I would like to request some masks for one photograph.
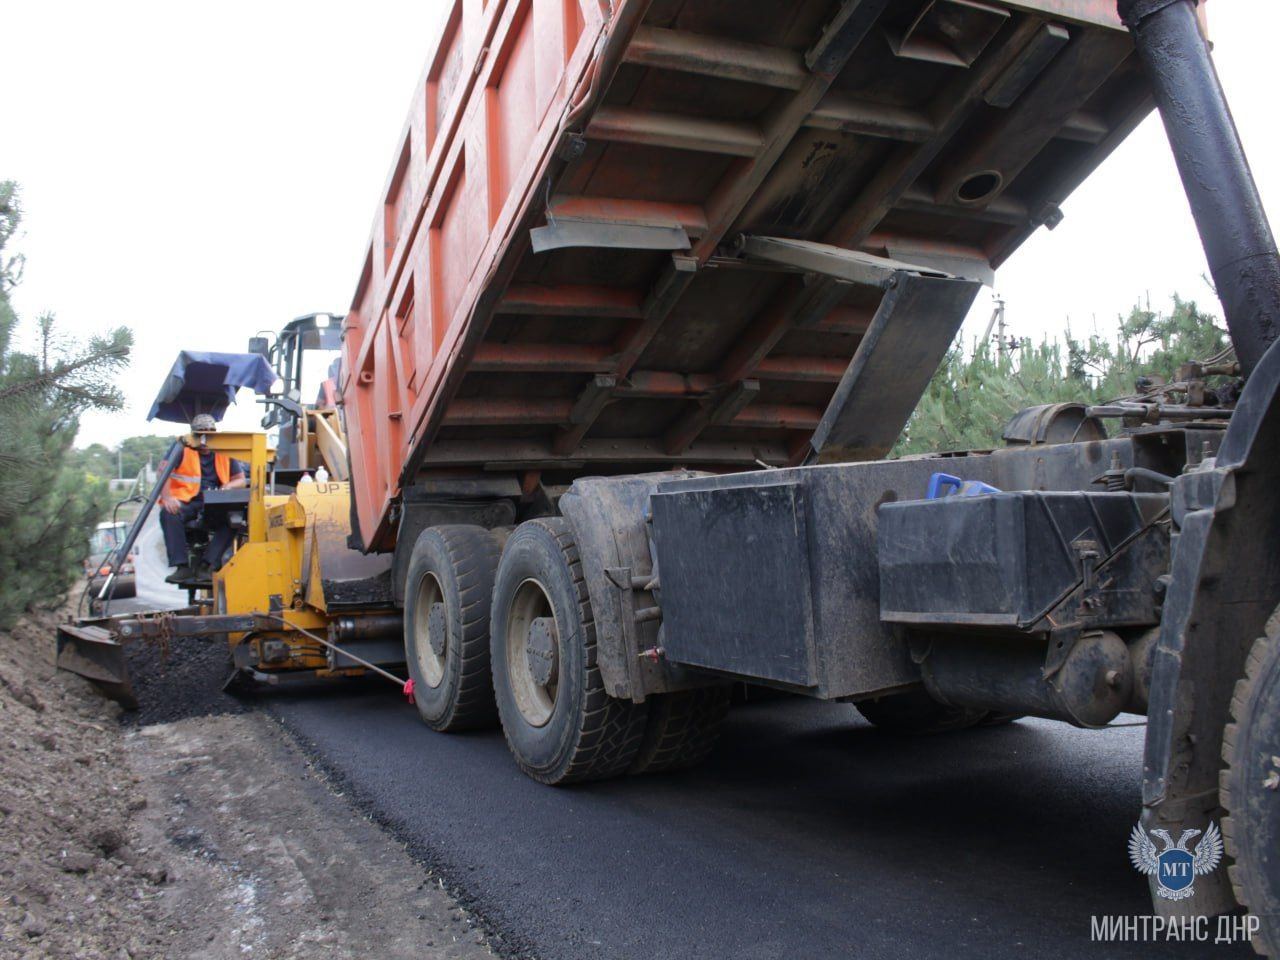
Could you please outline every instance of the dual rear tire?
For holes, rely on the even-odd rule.
[[[527,775],[546,784],[559,784],[625,774],[643,744],[649,705],[614,699],[607,694],[598,665],[594,618],[576,544],[564,518],[528,521],[517,528],[505,546],[495,580],[492,614],[491,662],[498,709],[506,739],[516,762]]]
[[[411,554],[405,593],[406,658],[419,711],[427,725],[439,731],[482,729],[500,723],[516,763],[529,776],[546,784],[565,784],[632,773],[650,773],[687,768],[701,761],[714,746],[730,700],[728,686],[655,695],[638,704],[609,696],[598,666],[595,621],[571,527],[563,518],[545,518],[521,523],[501,549],[495,535],[477,526],[440,526],[423,531]]]

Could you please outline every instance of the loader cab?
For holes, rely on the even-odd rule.
[[[326,459],[317,439],[316,417],[323,419],[331,432],[342,435],[337,413],[337,389],[340,359],[342,316],[328,313],[315,313],[301,316],[289,322],[278,333],[266,332],[250,339],[249,351],[265,357],[279,377],[278,393],[262,401],[267,408],[262,424],[264,429],[275,430],[277,482],[292,485],[317,470]]]

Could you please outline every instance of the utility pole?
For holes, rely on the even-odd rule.
[[[998,356],[1003,357],[1008,348],[1005,338],[1005,301],[997,295],[993,298],[994,308],[990,319],[982,339],[986,343],[991,337],[993,329],[997,329],[997,346]]]
[[[1001,299],[997,299],[996,303],[997,321],[998,353],[1003,358],[1009,350],[1009,346],[1005,336],[1006,329],[1005,316],[1005,302]]]

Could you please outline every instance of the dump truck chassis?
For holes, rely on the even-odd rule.
[[[1201,830],[1224,815],[1219,788],[1227,723],[1249,723],[1233,712],[1269,696],[1245,666],[1270,661],[1268,621],[1280,606],[1280,560],[1273,541],[1280,517],[1275,487],[1280,477],[1280,261],[1189,0],[1121,0],[1120,13],[1133,33],[1183,175],[1246,383],[1234,410],[1119,406],[1104,413],[1126,417],[1129,429],[1121,437],[1046,445],[1036,425],[1062,411],[1034,411],[1021,419],[1020,447],[980,454],[855,463],[881,455],[882,418],[867,415],[883,390],[858,390],[893,372],[876,362],[874,337],[867,337],[816,430],[807,465],[717,476],[703,473],[577,479],[559,501],[568,566],[584,585],[587,618],[572,631],[529,624],[529,670],[537,682],[548,644],[586,642],[618,715],[637,719],[656,698],[742,679],[824,699],[863,700],[926,693],[964,719],[1030,713],[1085,726],[1104,726],[1123,710],[1149,717],[1143,775],[1143,826]],[[1201,877],[1194,903],[1152,897],[1159,913],[1230,911],[1241,898],[1264,922],[1262,946],[1276,949],[1279,879],[1232,885],[1224,869]],[[1235,851],[1252,868],[1275,862],[1262,843],[1268,824],[1255,799],[1232,811]],[[974,501],[922,499],[930,474],[946,471],[999,490]],[[492,625],[494,658],[507,642],[509,597],[500,564]],[[590,761],[606,773],[626,770],[634,738],[618,736],[615,756]],[[558,772],[536,765],[507,731],[520,764],[540,779],[561,783]],[[905,269],[899,279],[945,290],[954,280]],[[912,584],[938,580],[932,601]],[[779,254],[747,238],[740,250]]]

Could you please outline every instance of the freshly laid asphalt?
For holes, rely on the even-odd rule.
[[[1146,884],[1127,861],[1126,839],[1138,815],[1142,727],[1083,732],[1040,720],[930,737],[889,736],[867,726],[850,706],[791,700],[735,706],[719,748],[695,771],[554,789],[520,775],[499,732],[451,736],[432,733],[388,684],[274,692],[266,703],[369,814],[395,832],[485,920],[502,952],[556,958],[916,958],[1252,957],[1247,945],[1090,942],[1091,916],[1151,914]]]
[[[868,958],[999,958],[1253,957],[1249,946],[1166,942],[1092,943],[1090,917],[1151,914],[1145,881],[1128,864],[1126,841],[1138,813],[1142,726],[1086,732],[1039,720],[929,737],[893,737],[870,728],[851,706],[780,699],[735,706],[717,751],[696,771],[555,789],[538,785],[517,772],[500,732],[448,736],[432,733],[388,683],[372,682],[288,687],[256,699],[290,728],[360,807],[406,842],[484,922],[499,952],[542,959],[631,958],[638,960]],[[160,585],[165,567],[157,524],[151,523],[139,543],[139,597],[113,605],[113,612],[181,605],[182,592]],[[247,706],[217,692],[221,656],[204,677],[174,684],[173,665],[154,669],[162,689],[189,691],[156,707],[183,716]]]

